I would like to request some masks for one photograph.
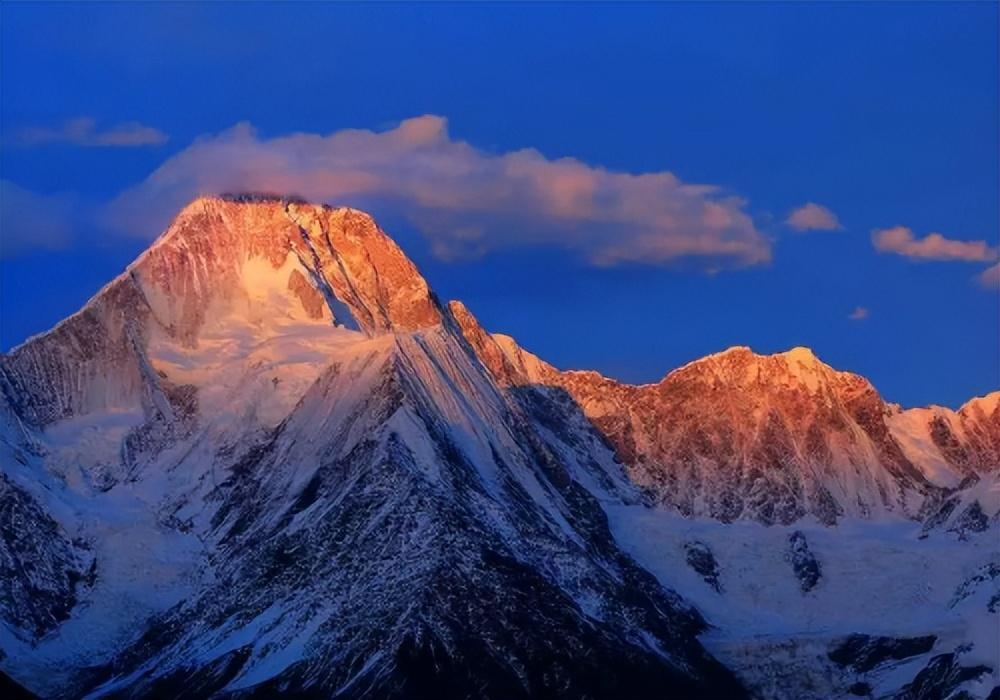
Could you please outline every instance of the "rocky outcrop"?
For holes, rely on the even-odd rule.
[[[996,591],[1000,586],[996,585],[1000,580],[1000,563],[992,562],[984,565],[959,585],[952,598],[949,607],[954,607],[971,596],[982,590]],[[992,605],[994,601],[992,597],[987,605]],[[994,608],[988,612],[997,612]]]
[[[13,483],[4,473],[0,473],[0,573],[0,618],[16,632],[30,639],[40,638],[66,620],[77,602],[79,589],[93,584],[96,573],[96,563],[84,543],[71,541],[59,525],[31,495]]]
[[[795,531],[789,536],[787,556],[793,571],[803,593],[807,593],[816,587],[822,577],[821,565],[809,546],[805,536],[801,531]]]
[[[841,667],[849,668],[858,673],[866,673],[881,665],[928,653],[933,647],[937,637],[931,635],[918,637],[900,638],[855,634],[835,642],[828,653],[828,657]]]
[[[961,689],[964,684],[978,679],[992,671],[989,667],[980,664],[967,666],[962,665],[960,655],[955,652],[936,656],[918,673],[916,677],[894,696],[895,700],[935,700],[939,698],[974,697],[968,693],[956,695],[953,693],[963,693]]]
[[[719,579],[720,575],[720,567],[710,547],[703,542],[693,541],[685,544],[686,560],[689,566],[699,574],[707,584],[717,592],[722,594],[722,587]]]

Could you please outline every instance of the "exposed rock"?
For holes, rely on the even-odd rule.
[[[328,310],[322,294],[317,289],[307,282],[306,278],[299,270],[295,269],[291,273],[288,280],[288,290],[298,298],[308,316],[313,319],[321,319]]]
[[[862,377],[830,368],[804,347],[765,357],[740,346],[691,362],[654,384],[630,386],[589,371],[560,371],[521,348],[508,336],[486,333],[465,306],[451,301],[451,315],[479,358],[501,385],[552,385],[566,390],[613,445],[634,480],[651,490],[658,500],[685,515],[709,516],[723,521],[754,520],[766,524],[792,524],[808,514],[831,526],[844,516],[867,518],[886,514],[928,521],[928,530],[947,522],[955,506],[943,497],[974,485],[970,480],[948,490],[932,480],[941,477],[927,461],[929,453],[910,450],[913,439],[949,447],[932,459],[947,463],[956,480],[1000,467],[1000,392],[970,402],[957,413],[944,409],[903,411],[884,402],[871,384]]]
[[[901,660],[929,652],[933,648],[936,638],[933,634],[919,637],[899,638],[854,634],[834,643],[827,656],[841,667],[848,667],[859,673],[865,673],[885,663]]]
[[[476,354],[501,385],[541,385],[565,388],[609,441],[635,481],[650,489],[659,501],[686,515],[708,516],[727,522],[749,518],[767,524],[791,524],[809,514],[829,526],[846,516],[867,518],[885,514],[944,523],[954,506],[939,498],[943,490],[928,479],[929,467],[912,461],[893,433],[905,424],[895,419],[899,410],[884,403],[870,383],[854,374],[832,370],[804,347],[767,357],[739,347],[698,360],[668,374],[660,383],[631,387],[589,371],[559,371],[518,346],[511,337],[486,333],[463,304],[451,302],[451,315]],[[968,444],[956,442],[982,465],[990,462],[994,418],[985,419],[978,404],[961,415],[975,415],[980,437]],[[921,416],[913,415],[905,428],[923,430],[918,424]],[[955,474],[966,468],[955,463]]]
[[[28,493],[11,482],[5,474],[0,472],[0,591],[0,619],[22,634],[34,639],[41,637],[67,619],[77,602],[79,587],[93,585],[97,564],[81,544],[72,542],[59,526]]]
[[[800,531],[794,531],[789,538],[788,558],[792,566],[793,570],[803,592],[810,592],[819,582],[822,576],[820,563],[810,549],[804,534]]]
[[[922,528],[922,535],[926,536],[931,531],[946,525],[961,501],[961,497],[949,489],[932,493],[924,503],[918,516],[923,523]]]
[[[689,566],[693,569],[715,590],[721,593],[722,589],[719,579],[720,571],[718,563],[710,547],[704,543],[695,541],[685,544],[686,560]]]
[[[871,686],[867,683],[859,681],[854,683],[848,688],[848,692],[852,695],[863,697],[869,697],[872,691]]]
[[[936,655],[918,675],[895,696],[896,700],[937,700],[950,697],[964,683],[977,679],[991,671],[989,667],[981,665],[969,666],[962,666],[956,653]]]
[[[956,590],[948,607],[953,608],[967,598],[975,594],[985,585],[989,585],[993,582],[1000,582],[1000,563],[991,562],[983,566],[979,570],[964,581]],[[993,596],[988,604],[991,613],[995,611],[994,601],[998,596]]]
[[[970,533],[978,533],[986,531],[989,525],[989,518],[984,512],[978,500],[969,504],[955,520],[949,530],[958,534],[961,539],[967,539]]]

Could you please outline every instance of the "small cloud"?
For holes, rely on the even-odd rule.
[[[931,233],[921,239],[915,238],[911,229],[903,226],[897,226],[892,228],[874,230],[872,236],[873,245],[879,252],[896,254],[913,259],[944,261],[984,262],[996,259],[997,251],[989,246],[985,241],[966,241],[947,238],[939,233]]]
[[[203,136],[167,160],[145,180],[122,194],[108,207],[107,220],[117,228],[148,237],[156,234],[183,205],[198,195],[242,191],[263,191],[295,194],[314,201],[353,206],[403,216],[426,236],[435,255],[446,260],[482,255],[497,250],[530,247],[558,247],[579,254],[592,265],[639,264],[658,265],[687,259],[706,269],[750,266],[770,261],[771,241],[758,230],[743,199],[713,185],[687,183],[668,171],[633,173],[612,171],[571,157],[549,158],[532,148],[495,153],[450,136],[445,117],[426,115],[408,119],[387,130],[345,129],[326,134],[298,133],[262,138],[250,124],[242,123],[220,133]]]
[[[828,208],[815,203],[809,202],[797,208],[790,213],[785,222],[790,227],[797,231],[803,232],[810,230],[830,231],[843,229],[836,215]]]
[[[1000,289],[1000,263],[996,263],[979,274],[976,279],[980,285],[988,289]]]
[[[135,122],[126,122],[103,129],[98,128],[96,120],[88,117],[79,117],[65,122],[59,127],[36,126],[23,129],[15,134],[14,144],[26,147],[53,144],[68,144],[85,147],[136,147],[161,145],[167,141],[168,135],[158,129]]]
[[[869,318],[869,310],[865,307],[860,306],[856,306],[852,312],[847,316],[851,320],[863,320]]]
[[[9,258],[35,249],[52,250],[64,249],[72,243],[73,235],[72,223],[77,203],[76,196],[65,193],[45,195],[27,190],[8,180],[0,180],[0,258]]]

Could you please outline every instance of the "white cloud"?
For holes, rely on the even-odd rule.
[[[136,147],[161,145],[167,141],[168,136],[158,129],[135,122],[126,122],[103,129],[98,128],[96,120],[89,117],[79,117],[65,122],[57,127],[36,126],[23,129],[15,134],[14,144],[24,146],[33,146],[57,143],[62,143],[86,147]]]
[[[531,245],[560,247],[579,253],[595,265],[611,265],[623,262],[662,264],[681,259],[699,259],[705,267],[754,265],[770,260],[770,241],[757,230],[741,199],[716,186],[684,183],[670,172],[632,173],[613,172],[572,158],[549,159],[533,148],[494,154],[449,136],[445,118],[431,115],[408,119],[388,131],[343,130],[327,134],[298,133],[270,138],[260,137],[251,125],[243,123],[217,134],[204,136],[166,162],[141,183],[120,195],[108,208],[109,221],[140,236],[159,232],[170,216],[196,195],[242,191],[260,191],[297,195],[311,200],[403,214],[427,236],[436,254],[444,258],[478,255],[497,249]]]
[[[873,231],[872,237],[873,245],[879,252],[897,254],[913,259],[947,261],[985,262],[996,259],[997,251],[989,246],[985,241],[966,241],[947,238],[939,233],[931,233],[921,239],[915,238],[911,229],[901,226]]]
[[[847,316],[851,320],[863,320],[868,318],[870,314],[868,309],[866,307],[858,306]]]
[[[33,249],[56,250],[68,247],[73,239],[72,221],[78,202],[75,196],[64,193],[45,195],[31,192],[8,180],[0,180],[0,257],[9,258]]]
[[[820,230],[825,231],[840,230],[844,227],[840,223],[837,216],[828,208],[813,202],[809,202],[793,210],[786,219],[785,223],[796,231]]]

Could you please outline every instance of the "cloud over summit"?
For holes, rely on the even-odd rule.
[[[153,235],[167,223],[166,219],[192,198],[204,194],[239,191],[267,191],[294,194],[313,200],[401,213],[427,236],[436,254],[443,258],[473,256],[504,248],[531,246],[559,247],[579,254],[594,265],[625,263],[663,264],[682,259],[696,259],[711,267],[753,265],[770,260],[770,244],[745,210],[746,201],[713,185],[688,184],[666,171],[633,174],[612,171],[571,158],[550,159],[533,148],[493,154],[450,136],[445,118],[428,115],[405,120],[389,131],[346,129],[327,134],[297,133],[269,138],[261,137],[250,124],[242,123],[220,133],[204,136],[169,159],[141,183],[121,194],[109,207],[109,218],[116,226],[141,235]]]

